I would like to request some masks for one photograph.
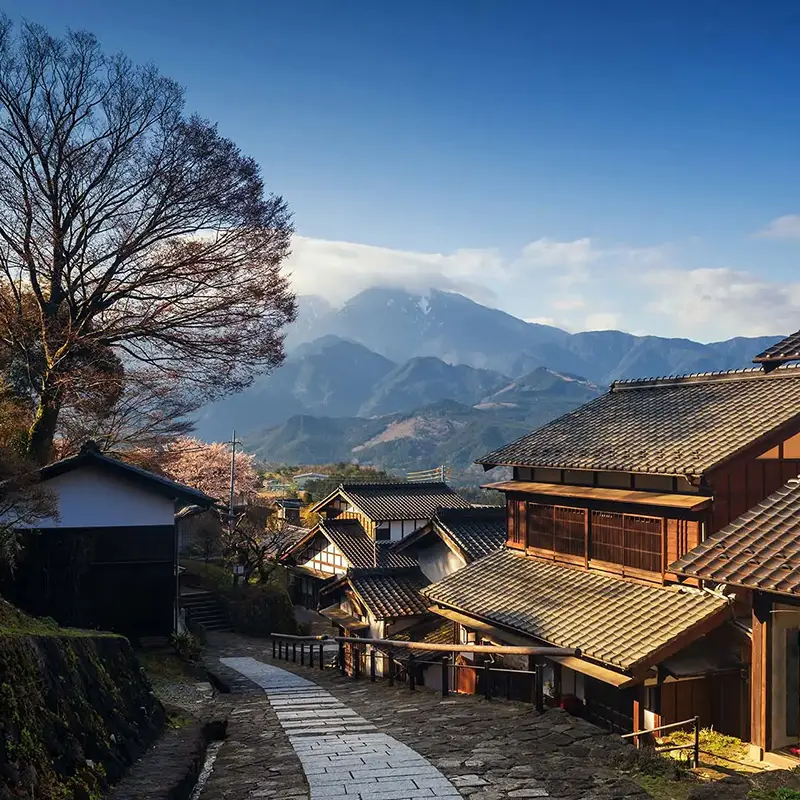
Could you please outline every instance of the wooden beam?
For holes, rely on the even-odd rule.
[[[752,653],[750,683],[751,742],[766,752],[771,749],[771,676],[770,672],[771,662],[770,656],[772,627],[771,622],[772,600],[769,596],[758,592],[753,592],[752,624]]]

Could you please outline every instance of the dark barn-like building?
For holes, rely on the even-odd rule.
[[[169,635],[174,629],[177,585],[175,513],[189,506],[209,508],[214,500],[201,492],[103,454],[89,442],[78,455],[43,467],[40,477],[57,498],[58,518],[42,520],[26,537],[22,558],[13,577],[5,576],[3,594],[31,614],[51,617],[63,625],[117,631],[134,639]]]

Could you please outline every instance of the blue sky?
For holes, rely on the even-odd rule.
[[[667,2],[568,0],[283,0],[108,2],[104,0],[7,0],[2,8],[13,17],[25,16],[60,34],[67,26],[91,29],[110,50],[122,49],[136,61],[152,61],[186,87],[188,107],[211,119],[261,163],[268,187],[288,198],[299,235],[291,264],[299,292],[325,292],[338,301],[374,282],[458,290],[524,318],[550,321],[572,329],[616,327],[637,332],[708,339],[800,329],[800,57],[800,4],[786,2]]]

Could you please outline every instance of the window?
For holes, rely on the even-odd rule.
[[[662,520],[657,518],[606,512],[593,511],[591,525],[591,558],[645,571],[660,572],[662,565]]]
[[[584,557],[585,553],[585,535],[586,513],[585,509],[528,503],[528,530],[527,545],[531,547],[552,551],[559,554]]]
[[[376,541],[390,541],[390,529],[389,525],[384,527],[378,527],[376,530]]]
[[[520,509],[524,507],[523,502],[512,499],[507,500],[507,522],[508,544],[513,547],[525,547],[525,532],[524,521],[521,517]]]

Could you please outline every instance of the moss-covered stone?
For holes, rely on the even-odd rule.
[[[155,739],[164,725],[164,713],[139,665],[127,640],[122,637],[61,629],[48,622],[35,621],[20,614],[14,615],[6,605],[0,618],[0,800],[27,798],[39,800],[94,800],[102,796],[106,787],[119,779],[125,771]]]

